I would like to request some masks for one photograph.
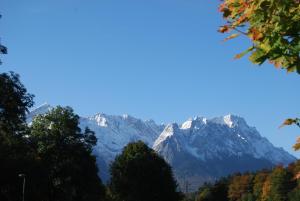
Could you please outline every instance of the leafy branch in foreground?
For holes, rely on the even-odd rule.
[[[296,119],[288,118],[290,119],[286,119],[280,127],[282,127],[288,125],[297,125],[300,129],[300,119],[298,118],[294,118]],[[297,140],[296,144],[293,146],[294,150],[300,150],[300,136]]]
[[[233,32],[233,34],[224,39],[226,41],[235,38],[241,35],[248,37],[252,42],[252,46],[241,53],[236,55],[235,58],[238,59],[249,53],[251,54],[249,60],[255,64],[261,65],[267,60],[275,66],[275,67],[285,69],[289,72],[296,72],[300,75],[300,0],[223,0],[219,7],[219,11],[223,13],[223,17],[226,21],[226,24],[220,27],[218,31],[222,33],[228,33]],[[294,124],[300,126],[300,120],[297,118],[293,119],[286,119],[282,126]],[[295,150],[300,150],[300,137],[294,147]]]
[[[225,0],[220,4],[219,9],[227,23],[219,28],[219,32],[224,33],[234,32],[233,34],[225,39],[226,40],[232,39],[240,35],[245,35],[252,41],[253,45],[242,53],[236,55],[235,58],[240,58],[248,53],[252,53],[249,58],[251,62],[261,65],[267,60],[276,67],[285,69],[289,72],[297,71],[300,75],[300,0]]]

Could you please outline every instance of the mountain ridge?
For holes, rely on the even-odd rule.
[[[266,138],[262,137],[255,127],[249,126],[244,118],[231,114],[210,119],[198,116],[190,119],[180,124],[176,123],[158,125],[152,120],[142,120],[129,115],[110,115],[102,113],[98,113],[89,117],[80,117],[80,128],[88,127],[95,132],[98,142],[93,151],[96,156],[101,178],[105,181],[109,181],[109,165],[128,143],[134,141],[141,140],[163,157],[173,168],[176,177],[181,187],[187,182],[192,183],[191,190],[196,190],[201,183],[208,181],[213,181],[219,177],[239,171],[251,171],[263,168],[269,168],[275,165],[280,164],[286,165],[297,159],[281,148],[278,148],[271,144]],[[48,104],[43,104],[42,106],[30,111],[27,122],[30,123],[36,114],[43,114],[53,108]]]

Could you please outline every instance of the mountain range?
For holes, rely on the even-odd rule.
[[[175,123],[169,124],[157,124],[152,120],[143,120],[127,115],[110,115],[100,113],[89,117],[80,117],[80,128],[88,127],[95,132],[98,141],[93,151],[97,158],[97,164],[100,170],[100,176],[104,182],[109,181],[109,165],[128,143],[141,140],[156,151],[160,155],[172,166],[175,176],[182,190],[187,191],[194,191],[204,182],[211,182],[223,176],[237,172],[253,171],[264,168],[269,168],[279,164],[286,165],[296,160],[296,158],[281,148],[274,147],[266,138],[261,136],[255,127],[249,126],[243,118],[235,115],[228,115],[209,119],[202,117],[198,117],[192,118],[180,124]],[[53,108],[48,104],[44,104],[32,110],[31,110],[27,117],[27,122],[30,123],[36,115],[45,113]]]

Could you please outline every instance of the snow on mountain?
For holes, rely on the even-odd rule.
[[[163,127],[156,125],[154,121],[151,120],[145,121],[140,120],[128,115],[117,116],[113,115],[97,114],[88,118],[80,118],[80,126],[83,128],[88,127],[95,132],[98,142],[94,150],[95,155],[98,157],[97,160],[101,170],[100,174],[105,181],[109,178],[108,169],[110,162],[113,161],[116,155],[121,153],[122,149],[129,143],[135,141],[141,140],[145,142],[149,147],[152,147],[153,143],[162,131]]]
[[[95,132],[98,141],[93,153],[97,156],[97,162],[100,170],[101,178],[106,182],[109,178],[109,165],[128,143],[134,141],[141,140],[158,152],[171,165],[180,184],[187,181],[193,185],[192,190],[195,190],[203,181],[212,181],[219,177],[238,171],[254,170],[273,166],[277,164],[287,164],[297,159],[281,148],[276,148],[265,138],[260,136],[255,127],[250,127],[243,118],[233,115],[228,115],[211,119],[201,117],[197,117],[189,119],[180,125],[176,123],[165,125],[158,125],[152,120],[144,121],[128,115],[109,115],[100,113],[93,116],[80,118],[80,126],[83,130],[86,126]],[[44,113],[50,110],[52,107],[46,103],[28,113],[28,122],[31,122],[35,115]]]
[[[193,150],[191,154],[203,158],[220,157],[219,152],[225,153],[232,155],[238,155],[240,152],[252,155],[256,158],[264,158],[272,161],[275,163],[281,163],[286,164],[294,160],[294,157],[289,154],[282,149],[275,148],[266,138],[261,137],[255,127],[250,127],[243,118],[233,115],[225,115],[227,116],[214,118],[210,120],[200,117],[188,120],[181,125],[180,129],[175,130],[185,137],[184,141],[186,145],[186,150]],[[173,128],[167,127],[159,137],[154,144],[154,149],[159,149],[158,147],[162,140],[161,139],[169,136],[174,135]],[[210,154],[205,155],[206,151]]]
[[[29,113],[27,115],[27,119],[26,119],[28,123],[31,123],[34,117],[41,114],[44,114],[51,110],[52,107],[47,103],[43,103],[43,104],[29,111]]]
[[[287,164],[295,160],[295,157],[291,155],[282,149],[274,147],[266,138],[260,136],[259,132],[253,127],[248,126],[245,120],[240,117],[232,115],[225,115],[227,116],[210,119],[199,117],[185,121],[181,126],[174,124],[168,125],[154,143],[153,149],[163,156],[173,168],[178,181],[188,180],[192,186],[191,187],[194,191],[199,185],[199,183],[206,181],[212,181],[217,178],[229,174],[240,171],[248,171],[271,167],[278,164]]]

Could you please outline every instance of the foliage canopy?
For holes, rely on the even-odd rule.
[[[111,165],[111,178],[110,189],[114,196],[114,199],[118,201],[168,201],[179,201],[181,198],[181,194],[177,190],[177,185],[172,173],[171,167],[157,154],[145,144],[141,141],[134,143],[129,143]]]
[[[227,23],[219,28],[219,32],[224,33],[235,32],[224,40],[226,40],[234,38],[242,34],[248,37],[252,41],[253,45],[243,52],[235,56],[235,58],[239,58],[250,52],[251,52],[249,59],[256,64],[261,64],[268,60],[277,67],[283,68],[290,72],[296,71],[300,74],[300,0],[225,0],[220,5],[219,9]]]
[[[85,200],[94,201],[98,200],[100,201],[104,199],[104,187],[100,179],[97,174],[98,170],[95,157],[92,154],[92,147],[96,144],[97,140],[93,132],[87,128],[82,132],[79,126],[79,116],[75,114],[70,107],[61,107],[59,106],[44,115],[37,116],[34,120],[31,127],[30,140],[33,146],[45,172],[46,183],[48,183],[46,190],[49,196],[48,199],[58,201],[68,201],[76,200],[81,201]]]

